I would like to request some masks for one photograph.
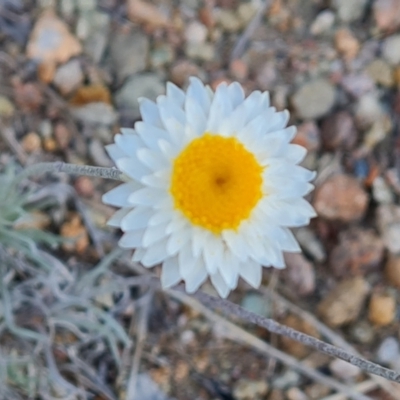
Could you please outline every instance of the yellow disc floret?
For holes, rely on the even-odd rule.
[[[253,154],[246,149],[240,141],[232,137],[223,137],[207,133],[194,140],[178,155],[173,164],[172,179],[170,190],[174,200],[174,207],[179,210],[194,224],[218,234],[225,229],[237,229],[242,221],[248,218],[251,212],[262,196],[262,176],[263,168],[258,162]]]

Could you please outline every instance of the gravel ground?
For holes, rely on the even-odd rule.
[[[0,0],[0,187],[7,188],[14,172],[38,162],[60,160],[78,164],[112,166],[104,149],[121,127],[132,126],[140,117],[137,99],[142,96],[153,99],[164,91],[166,80],[185,88],[191,75],[197,76],[214,88],[221,82],[239,81],[248,93],[256,89],[270,91],[273,105],[279,110],[289,109],[298,133],[294,140],[310,151],[302,165],[319,172],[310,199],[319,215],[309,226],[295,231],[304,253],[286,256],[287,270],[264,272],[262,291],[255,291],[242,282],[229,299],[248,309],[302,331],[357,351],[369,360],[400,370],[400,204],[400,0],[150,0]],[[332,382],[368,395],[372,399],[400,399],[400,385],[375,380],[348,364],[323,356],[299,344],[238,323],[232,324],[225,317],[206,310],[189,296],[158,292],[148,284],[140,266],[128,263],[115,248],[119,233],[105,226],[113,210],[101,203],[101,195],[115,183],[84,177],[74,178],[49,174],[24,183],[22,193],[0,198],[0,219],[12,218],[11,230],[6,233],[0,220],[0,272],[2,282],[0,308],[0,398],[5,400],[58,398],[81,399],[137,399],[336,400],[350,398],[332,386]],[[307,367],[320,373],[313,379],[307,372]]]

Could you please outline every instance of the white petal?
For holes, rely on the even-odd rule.
[[[139,181],[144,176],[149,174],[150,170],[145,166],[135,157],[129,157],[131,158],[125,157],[127,158],[121,158],[116,161],[117,167],[124,173],[133,179]]]
[[[201,257],[194,261],[192,265],[187,270],[184,278],[186,290],[188,293],[192,293],[196,292],[199,288],[206,280],[208,275],[205,266]]]
[[[142,245],[145,247],[148,247],[166,237],[165,228],[166,230],[166,224],[164,223],[165,224],[161,224],[154,227],[148,227],[145,231],[143,237]]]
[[[133,209],[131,208],[122,208],[117,211],[114,214],[107,222],[107,225],[117,227],[115,228],[119,228],[121,226],[121,222],[124,217]]]
[[[294,144],[289,145],[289,146],[285,155],[286,158],[296,164],[302,162],[306,155],[307,151],[304,147]]]
[[[144,148],[142,148],[137,151],[137,156],[141,161],[146,166],[153,171],[156,171],[164,169],[168,167],[168,163],[166,162],[165,158],[162,157],[162,153],[151,150]]]
[[[173,215],[170,210],[165,211],[163,210],[161,211],[155,211],[153,215],[149,221],[149,226],[156,226],[163,223],[169,222],[172,218]]]
[[[169,101],[173,102],[179,106],[179,107],[183,107],[183,106],[185,99],[185,94],[183,90],[182,90],[177,86],[171,82],[167,82],[167,86],[166,95]]]
[[[172,256],[176,255],[182,248],[185,245],[189,242],[191,238],[190,233],[191,231],[189,227],[185,228],[187,229],[178,230],[173,232],[169,238],[168,241],[167,246],[167,250],[169,255]]]
[[[180,142],[184,136],[185,127],[186,121],[186,116],[183,110],[174,104],[167,101],[166,97],[160,96],[158,99],[159,110],[164,127],[168,131],[170,136],[176,144]]]
[[[158,144],[159,140],[169,140],[170,138],[168,132],[164,128],[160,128],[149,124],[143,121],[138,121],[135,125],[136,130],[141,139],[145,145],[149,148],[154,150],[158,150],[159,148]]]
[[[139,247],[141,248],[136,248],[133,255],[132,260],[134,262],[140,262],[146,251],[146,249]]]
[[[193,254],[191,250],[190,244],[186,244],[185,247],[184,245],[178,255],[179,265],[179,271],[184,280],[186,275],[187,276],[188,271],[192,266],[194,262],[195,258],[194,260]]]
[[[181,280],[181,276],[179,272],[179,266],[177,257],[166,259],[163,263],[161,275],[161,283],[163,288],[166,289],[175,285]]]
[[[137,182],[133,181],[129,181],[131,182],[124,183],[114,188],[102,196],[102,202],[106,204],[112,205],[118,207],[126,207],[132,205],[129,201],[129,196],[136,191],[142,188],[143,186]]]
[[[211,103],[209,94],[208,94],[207,90],[203,84],[199,79],[195,77],[190,77],[190,83],[187,90],[187,96],[195,99],[202,108],[205,114],[208,115]]]
[[[154,214],[154,212],[152,209],[143,207],[137,207],[130,211],[122,220],[121,225],[121,229],[125,231],[139,229],[147,227],[150,219]]]
[[[240,274],[243,279],[254,288],[259,288],[261,284],[262,274],[262,269],[261,265],[254,261],[249,260],[245,263],[241,264],[240,269]]]
[[[148,206],[152,206],[156,205],[165,194],[164,191],[155,188],[145,187],[134,192],[129,196],[129,200],[130,204],[137,205]]]
[[[166,230],[167,234],[170,234],[174,232],[183,230],[187,225],[188,223],[186,219],[179,213],[175,212],[172,217],[170,222],[168,225]]]
[[[244,101],[245,95],[244,91],[241,85],[237,82],[232,82],[228,87],[228,95],[230,99],[233,110],[234,109]]]
[[[248,255],[246,242],[240,234],[232,230],[223,230],[222,235],[229,249],[239,260],[244,261],[247,259]]]
[[[223,262],[224,247],[221,239],[214,236],[216,235],[211,235],[208,239],[203,251],[204,259],[205,264],[207,269],[210,274],[214,274],[218,268]]]
[[[135,157],[138,149],[143,148],[144,144],[138,135],[134,134],[116,134],[114,137],[115,142],[121,150],[125,153],[125,158],[126,156],[131,157]]]
[[[240,261],[229,251],[224,251],[223,261],[219,264],[218,269],[221,275],[231,290],[235,289],[237,285],[239,268]]]
[[[227,101],[228,95],[228,89],[225,81],[218,86],[213,99],[212,102],[208,118],[206,129],[207,132],[215,133],[219,133],[219,127],[222,120],[229,115],[232,111],[231,104]]]
[[[122,219],[133,209],[131,208],[121,208],[113,214],[113,216],[107,221],[107,225],[115,227],[120,227]]]
[[[207,118],[205,113],[199,102],[195,99],[191,97],[187,96],[185,102],[185,109],[187,117],[187,123],[192,129],[196,136],[200,136],[205,132],[207,123]]]
[[[155,126],[159,128],[162,128],[163,126],[157,105],[157,104],[150,100],[145,98],[140,98],[139,100],[140,110],[141,116],[143,121],[151,125]]]
[[[156,243],[148,248],[147,249],[141,260],[141,263],[146,267],[151,267],[156,265],[164,261],[164,260],[168,258],[168,254],[166,250],[167,240],[163,240]]]
[[[144,234],[143,230],[136,230],[134,231],[129,231],[125,233],[124,234],[119,241],[119,246],[123,248],[135,248],[141,246]]]
[[[213,285],[217,291],[220,296],[220,297],[225,298],[229,295],[230,290],[229,288],[222,277],[219,272],[216,273],[210,276],[211,281]]]
[[[208,231],[202,228],[193,225],[192,230],[192,249],[194,257],[197,258],[202,253],[211,237],[212,234]]]
[[[107,152],[110,157],[113,161],[115,164],[118,159],[126,157],[126,155],[122,149],[120,148],[115,144],[112,144],[105,146]]]

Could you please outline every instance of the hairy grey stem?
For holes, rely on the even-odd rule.
[[[304,344],[326,354],[339,358],[356,366],[362,370],[369,373],[380,376],[394,382],[400,383],[400,373],[383,367],[379,365],[352,354],[338,347],[331,345],[313,337],[305,334],[283,325],[271,319],[266,318],[246,310],[238,305],[226,300],[214,297],[202,292],[197,292],[194,296],[204,304],[215,309],[218,308],[233,315],[246,322],[252,323],[264,328],[271,332],[287,337]]]
[[[113,168],[79,165],[71,164],[58,161],[56,162],[46,162],[35,164],[26,169],[20,173],[16,180],[19,184],[22,180],[34,175],[36,175],[48,172],[62,173],[66,173],[72,175],[84,176],[99,177],[114,180],[123,181],[123,173],[117,169]]]

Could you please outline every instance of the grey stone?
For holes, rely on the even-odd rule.
[[[116,75],[118,82],[123,82],[128,77],[134,74],[142,71],[146,68],[149,49],[149,40],[147,36],[142,33],[137,31],[133,31],[126,33],[122,31],[119,31],[112,36],[110,44],[110,52],[112,67]]]
[[[377,360],[382,363],[389,364],[393,363],[393,362],[397,361],[400,356],[400,348],[399,343],[397,339],[393,337],[386,337],[382,342],[379,347],[377,351]]]
[[[140,112],[138,98],[143,97],[148,98],[151,100],[155,100],[157,96],[165,92],[165,87],[164,83],[158,75],[154,73],[144,73],[142,74],[137,74],[128,79],[115,96],[115,101],[119,109],[124,111],[128,111],[131,119],[138,119],[140,116]]]
[[[349,22],[354,21],[361,18],[365,10],[367,4],[367,0],[335,0],[334,5],[337,11],[340,20],[344,22]]]
[[[271,309],[269,301],[258,293],[249,293],[244,297],[242,301],[241,306],[247,310],[256,314],[266,317],[271,317]]]
[[[383,43],[382,50],[382,54],[385,59],[389,64],[394,65],[400,64],[400,34],[396,34],[398,35],[393,35],[385,39]]]
[[[82,84],[84,78],[81,66],[80,61],[76,59],[74,59],[59,67],[56,72],[53,83],[59,89],[61,93],[65,95],[69,94],[78,87]]]
[[[305,119],[312,119],[319,118],[327,114],[331,110],[335,103],[336,99],[336,88],[328,81],[324,79],[316,79],[303,85],[293,96],[292,101],[299,117]]]
[[[88,12],[82,12],[77,22],[76,30],[76,34],[83,43],[84,45],[85,53],[91,57],[96,63],[100,62],[108,43],[110,28],[110,17],[108,14],[95,10]]]
[[[117,114],[113,107],[108,104],[100,102],[92,102],[94,103],[89,103],[83,106],[71,108],[71,112],[74,118],[79,121],[85,123],[96,125],[101,125],[110,126],[114,124],[117,120]]]

